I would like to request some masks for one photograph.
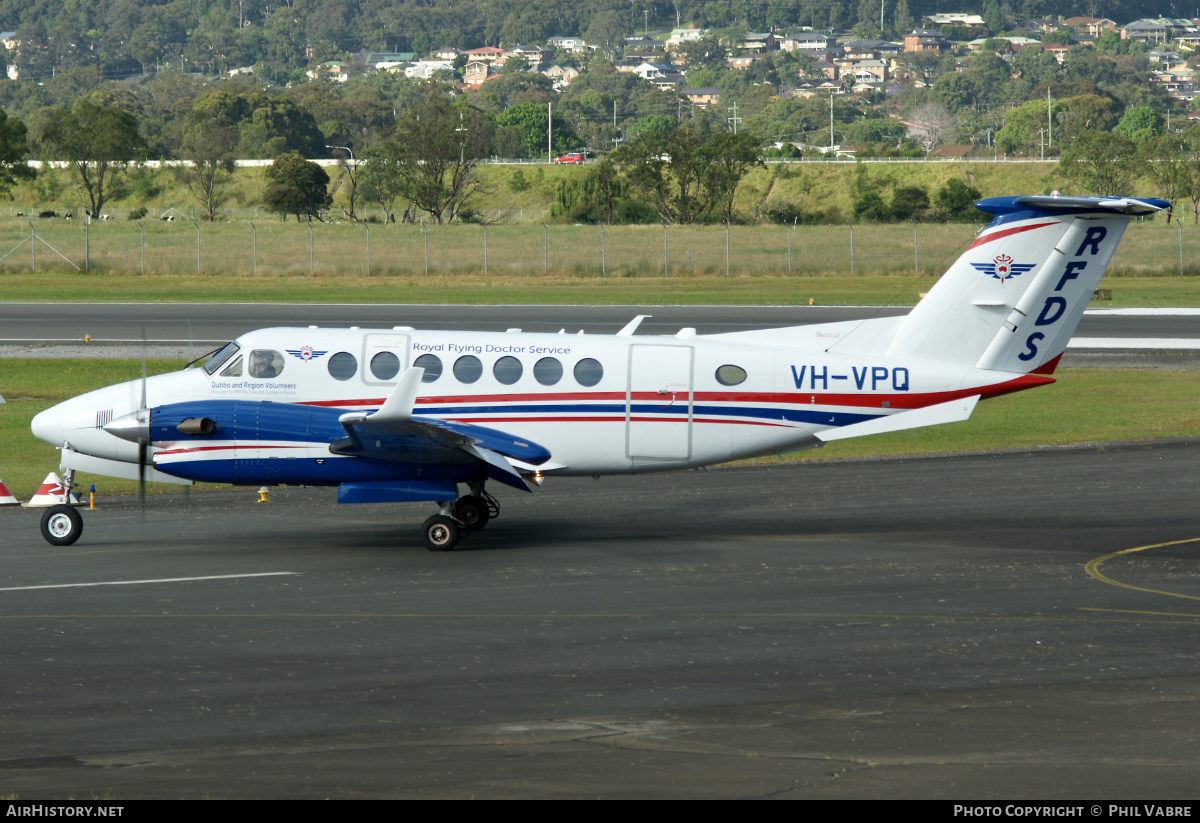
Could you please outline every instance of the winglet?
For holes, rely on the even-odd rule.
[[[378,411],[366,418],[373,422],[405,422],[411,420],[416,397],[424,374],[424,369],[420,367],[412,367],[405,371],[387,399]]]

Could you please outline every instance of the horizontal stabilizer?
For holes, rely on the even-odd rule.
[[[838,428],[830,429],[816,433],[815,437],[825,442],[963,421],[970,417],[980,397],[975,395],[970,397],[935,405],[894,414]]]

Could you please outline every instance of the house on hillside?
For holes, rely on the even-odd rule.
[[[1134,39],[1155,44],[1164,44],[1167,40],[1167,27],[1153,20],[1145,19],[1140,19],[1120,28],[1119,32],[1121,39]]]
[[[918,29],[904,36],[904,47],[906,52],[924,52],[928,51],[945,52],[950,48],[950,44],[946,36],[939,31]]]
[[[785,35],[780,38],[780,50],[793,51],[814,56],[821,56],[837,45],[836,38],[830,35],[810,32],[802,32],[797,34]]]
[[[1117,31],[1117,24],[1112,20],[1105,18],[1098,18],[1082,16],[1068,18],[1062,22],[1066,26],[1094,36],[1098,36],[1105,31]]]
[[[580,53],[585,51],[588,47],[586,43],[581,36],[571,36],[567,37],[549,37],[547,43],[552,49],[561,49],[569,53]]]
[[[719,89],[712,87],[698,87],[696,88],[684,88],[679,90],[679,93],[683,99],[694,105],[698,106],[702,108],[706,108],[710,105],[719,105]]]

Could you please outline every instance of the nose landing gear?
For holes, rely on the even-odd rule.
[[[41,534],[48,543],[55,546],[69,546],[76,542],[82,533],[83,527],[83,518],[71,504],[71,490],[75,488],[74,477],[74,470],[64,470],[63,475],[63,502],[48,509],[43,515],[40,525]]]
[[[83,521],[81,516],[72,506],[60,504],[47,509],[42,518],[40,527],[43,538],[52,545],[59,546],[68,546],[77,541],[83,530]]]

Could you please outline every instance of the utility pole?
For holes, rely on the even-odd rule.
[[[1053,145],[1052,118],[1051,92],[1049,88],[1047,89],[1048,111],[1048,142],[1051,149]]]
[[[644,10],[644,36],[648,36],[648,10]]]
[[[834,147],[834,104],[833,95],[831,91],[830,98],[830,150],[832,151]]]
[[[547,153],[547,162],[551,164],[553,160],[552,137],[552,102],[548,102],[548,128],[547,132],[548,136]]]
[[[730,109],[733,113],[733,117],[726,119],[733,124],[733,131],[736,136],[737,132],[738,124],[742,118],[737,117],[737,103],[735,101]]]

